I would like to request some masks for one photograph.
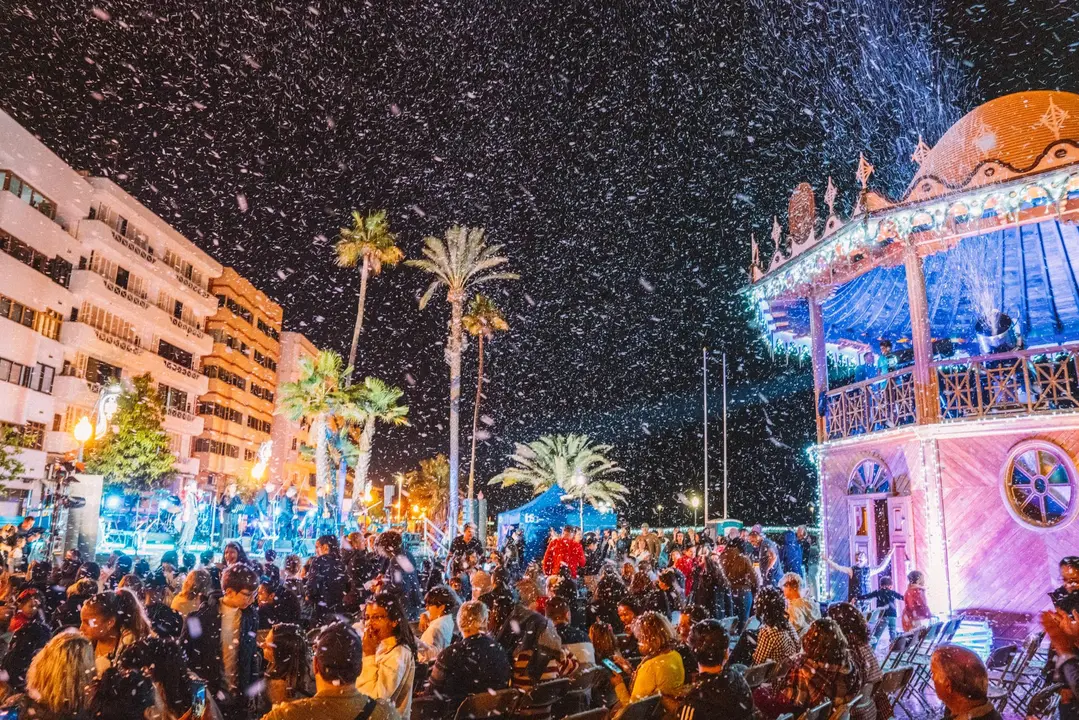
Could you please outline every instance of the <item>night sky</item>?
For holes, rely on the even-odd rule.
[[[735,2],[396,2],[267,3],[258,0],[4,4],[0,104],[71,165],[109,176],[224,264],[234,266],[285,307],[285,327],[347,354],[359,276],[332,264],[332,243],[351,210],[385,209],[407,255],[416,257],[425,235],[440,235],[453,223],[484,226],[523,278],[488,288],[512,327],[488,346],[479,478],[501,471],[514,443],[554,432],[583,432],[612,445],[631,489],[630,521],[657,521],[654,505],[665,504],[664,522],[685,522],[673,495],[702,487],[701,347],[729,352],[731,515],[753,523],[809,521],[816,482],[805,452],[813,431],[810,369],[794,360],[772,359],[750,324],[752,314],[737,290],[745,284],[751,231],[769,256],[771,216],[783,219],[790,188],[806,179],[820,197],[831,174],[847,209],[853,199],[854,169],[860,150],[878,167],[872,185],[896,197],[912,176],[911,153],[920,132],[932,145],[948,126],[983,100],[1024,89],[1079,90],[1079,13],[1070,1],[985,2],[742,0]],[[404,387],[413,426],[378,431],[372,470],[377,481],[447,448],[448,370],[442,357],[449,307],[440,300],[421,312],[416,301],[427,281],[416,269],[389,269],[370,283],[358,370]],[[721,492],[719,356],[712,366],[710,447],[714,498]],[[462,443],[467,444],[475,383],[475,349],[466,354]],[[491,492],[496,510],[525,498],[516,490]]]

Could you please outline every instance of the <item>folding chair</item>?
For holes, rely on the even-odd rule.
[[[898,666],[900,658],[906,654],[914,640],[914,634],[906,633],[897,636],[892,640],[887,654],[881,664],[882,670],[887,670]]]
[[[858,694],[849,701],[838,706],[832,711],[828,719],[829,720],[850,720],[851,709],[864,698],[862,695]]]
[[[751,689],[756,688],[765,683],[772,675],[773,670],[776,664],[774,660],[768,660],[761,664],[752,666],[747,669],[743,676],[746,682]]]
[[[537,684],[520,699],[515,709],[515,713],[524,714],[531,718],[551,717],[553,705],[568,692],[571,684],[567,678],[560,678]]]
[[[800,716],[800,720],[828,720],[832,706],[832,702],[828,700],[818,706],[807,710]]]
[[[904,666],[891,669],[883,673],[882,680],[878,683],[877,690],[885,696],[893,708],[897,706],[902,708],[908,717],[912,717],[912,713],[900,700],[914,674],[914,666]]]
[[[734,625],[738,618],[734,616],[730,617],[726,617],[719,620],[720,623],[729,634],[731,633]]]
[[[1003,697],[999,698],[998,711],[1002,713],[1006,710],[1009,701],[1013,699],[1012,695],[1022,684],[1032,682],[1040,682],[1039,680],[1028,678],[1026,672],[1028,666],[1036,654],[1044,638],[1044,631],[1035,631],[1026,638],[1012,666],[1002,677],[1001,687],[1004,691]],[[1016,697],[1017,705],[1021,698]],[[1024,698],[1030,693],[1023,693]]]
[[[589,709],[592,705],[592,689],[599,680],[608,671],[598,666],[591,666],[583,669],[575,676],[570,679],[570,686],[567,692],[554,704],[553,713],[557,717],[583,712]]]
[[[647,697],[627,705],[622,713],[619,717],[619,720],[651,720],[658,713],[662,697],[659,694]]]
[[[1033,694],[1026,707],[1024,715],[1027,720],[1034,719],[1051,718],[1059,703],[1060,691],[1068,686],[1063,683],[1055,683],[1042,688]]]
[[[480,720],[490,718],[508,718],[513,715],[522,696],[521,692],[513,687],[500,690],[473,694],[469,696],[460,704],[455,715],[455,720]],[[415,716],[415,704],[412,712]]]

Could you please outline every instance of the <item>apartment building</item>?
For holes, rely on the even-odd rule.
[[[195,456],[199,459],[202,479],[220,488],[220,480],[236,478],[247,480],[256,461],[260,444],[270,439],[274,415],[281,342],[282,309],[233,269],[226,267],[221,275],[213,280],[210,291],[215,298],[217,312],[207,320],[207,331],[212,339],[212,352],[203,359],[202,372],[208,380],[208,390],[200,397],[197,411],[204,422],[204,431],[197,441]]]
[[[201,358],[211,352],[214,343],[205,330],[206,320],[218,307],[209,289],[209,279],[222,273],[222,266],[109,179],[93,177],[86,179],[93,192],[86,216],[77,221],[74,232],[79,241],[79,257],[70,281],[76,304],[62,330],[61,340],[68,350],[63,375],[84,381],[81,385],[74,382],[64,399],[68,405],[61,428],[66,434],[81,415],[89,413],[100,385],[114,378],[129,378],[149,372],[152,376],[167,409],[164,424],[180,475],[196,476],[200,470],[193,456],[193,442],[203,432],[203,423],[196,412],[196,399],[208,390],[207,378],[200,372]]]
[[[295,486],[299,489],[315,487],[315,466],[313,460],[301,457],[301,445],[308,444],[307,430],[301,423],[291,421],[283,415],[275,415],[272,426],[273,452],[270,467],[270,477],[280,483],[282,487]],[[294,332],[282,332],[281,336],[278,375],[279,384],[294,382],[298,379],[300,371],[299,363],[302,358],[315,358],[319,350],[303,334]]]
[[[24,477],[30,480],[44,477],[48,452],[57,450],[62,444],[54,431],[59,429],[65,408],[61,375],[65,354],[61,338],[66,319],[78,302],[69,287],[79,255],[78,242],[71,232],[89,208],[92,190],[86,181],[9,116],[0,111],[0,311],[0,424],[20,426],[30,432],[30,446],[19,454],[25,468]],[[34,486],[33,481],[11,483],[5,496],[16,500],[25,498]],[[10,514],[14,506],[0,500],[0,514]]]

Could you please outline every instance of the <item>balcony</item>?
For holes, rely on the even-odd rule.
[[[53,395],[57,400],[66,404],[84,407],[92,407],[97,399],[97,395],[100,391],[100,384],[95,383],[91,384],[82,378],[72,375],[57,375],[54,380]]]
[[[0,229],[26,242],[33,242],[35,248],[49,256],[62,255],[72,244],[71,238],[58,223],[10,192],[0,191]]]
[[[213,298],[209,291],[194,281],[184,276],[178,271],[174,273],[175,277],[182,285],[195,292],[202,297],[206,299]]]
[[[834,440],[914,424],[917,420],[914,396],[913,368],[905,368],[874,378],[837,389],[827,393],[825,405],[825,439]]]
[[[209,379],[198,371],[185,367],[163,357],[154,355],[160,366],[151,370],[155,378],[167,384],[184,390],[196,396],[204,394],[208,391]]]
[[[170,315],[169,317],[172,324],[179,329],[200,339],[206,336],[204,331],[199,327],[174,316]]]
[[[1012,352],[934,361],[930,365],[930,388],[935,387],[939,405],[939,422],[943,424],[995,418],[1073,413],[1079,410],[1079,344],[1073,343]],[[915,424],[918,420],[914,397],[913,368],[909,367],[882,376],[829,391],[826,395],[824,421],[825,439],[831,441]]]
[[[61,343],[71,348],[80,349],[100,357],[108,362],[126,368],[140,368],[141,364],[133,360],[131,356],[142,356],[143,350],[137,342],[110,334],[79,321],[73,322],[67,321],[62,324],[60,339]]]
[[[116,249],[122,248],[123,253],[128,256],[134,254],[152,268],[156,265],[156,259],[151,248],[124,236],[114,230],[101,220],[82,219],[79,224],[78,233],[80,240],[97,239],[104,244],[112,245]]]
[[[72,277],[72,291],[76,293],[89,292],[110,301],[118,298],[140,309],[148,309],[150,305],[145,296],[139,295],[128,289],[121,287],[108,279],[90,270],[73,270]],[[118,307],[123,307],[125,303],[119,303]]]
[[[174,407],[166,407],[166,414],[171,417],[186,421],[194,421],[198,416],[192,413],[188,410]]]
[[[163,427],[166,431],[192,437],[202,434],[205,428],[203,418],[193,414],[187,409],[182,408],[166,407],[163,422]]]

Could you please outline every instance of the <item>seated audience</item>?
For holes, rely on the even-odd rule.
[[[418,661],[425,663],[433,662],[441,651],[448,647],[452,641],[455,628],[454,619],[458,604],[458,598],[447,585],[437,585],[428,590],[424,598],[425,611],[420,620],[421,636],[418,642]]]
[[[487,607],[479,601],[468,601],[461,606],[457,614],[457,624],[463,639],[454,642],[439,655],[429,677],[427,691],[442,703],[445,717],[452,719],[460,702],[470,694],[493,691],[508,687],[511,679],[511,666],[504,648],[487,632],[489,615]]]
[[[369,720],[400,720],[400,716],[389,701],[372,698],[360,692],[355,686],[363,663],[363,641],[357,632],[346,623],[338,622],[324,627],[318,635],[313,645],[313,663],[316,691],[314,697],[281,704],[275,707],[265,716],[263,720],[355,720],[360,717]]]
[[[828,700],[836,707],[847,702],[861,691],[863,681],[851,658],[848,642],[837,624],[832,618],[822,618],[811,625],[802,643],[803,652],[794,658],[790,669],[777,687],[779,698],[797,708],[810,709]]]
[[[789,620],[783,591],[773,586],[764,586],[760,590],[755,601],[756,617],[762,622],[757,635],[757,644],[752,656],[752,664],[757,665],[773,659],[778,665],[788,660],[799,652],[800,644],[799,638]]]
[[[546,616],[553,623],[562,643],[562,648],[573,656],[579,665],[585,667],[595,665],[595,651],[588,634],[571,624],[570,620],[571,616],[569,603],[566,599],[556,596],[548,601],[546,608]]]
[[[817,602],[802,597],[804,583],[801,575],[789,572],[782,577],[780,584],[787,606],[787,614],[791,625],[800,638],[808,629],[812,622],[820,618],[820,608]]]
[[[988,674],[985,666],[977,655],[968,649],[954,644],[942,644],[935,649],[932,656],[930,669],[936,695],[947,709],[946,716],[966,720],[1000,720],[1000,714],[988,699]]]
[[[681,656],[674,648],[675,638],[673,629],[665,617],[655,612],[645,612],[637,621],[635,631],[643,659],[636,671],[623,659],[619,665],[623,672],[613,675],[612,684],[616,695],[622,705],[656,694],[672,693],[683,685],[685,674]],[[632,677],[631,685],[627,689],[627,680]]]
[[[863,680],[862,698],[852,710],[851,717],[855,720],[875,720],[877,713],[876,708],[878,704],[886,708],[887,698],[874,698],[875,686],[882,678],[881,668],[872,648],[869,628],[864,615],[857,607],[849,603],[838,603],[828,608],[828,616],[836,621],[847,640],[854,665]]]
[[[697,658],[699,675],[697,680],[683,697],[683,701],[677,720],[702,720],[716,718],[727,720],[754,720],[755,709],[751,690],[740,673],[725,665],[728,655],[730,637],[723,625],[716,620],[709,619],[696,623],[690,631],[689,643]]]

